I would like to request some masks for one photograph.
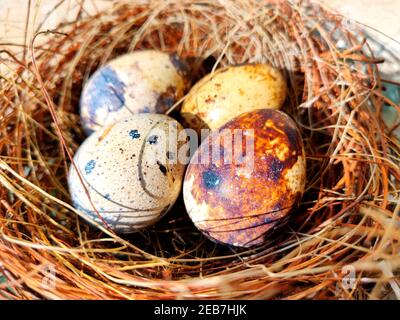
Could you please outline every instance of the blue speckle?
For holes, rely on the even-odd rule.
[[[110,200],[110,196],[111,198],[110,193],[109,195],[108,193],[104,195],[104,197],[105,199]]]
[[[274,156],[270,162],[269,178],[274,181],[278,181],[284,168],[284,163],[275,157]]]
[[[85,168],[85,172],[86,174],[90,174],[93,170],[95,168],[96,162],[94,160],[90,160],[86,165]]]
[[[270,218],[269,217],[265,217],[264,220],[264,224],[269,224],[274,221]]]
[[[221,181],[221,179],[219,175],[215,172],[210,170],[203,172],[202,176],[203,182],[206,188],[209,189],[213,189],[217,188]]]
[[[75,208],[89,215],[90,216],[92,216],[93,212],[92,211],[85,208],[81,205],[79,201],[78,202],[75,198],[74,199],[75,195],[72,195],[72,203]]]
[[[118,110],[125,105],[125,97],[124,97],[126,85],[120,79],[115,71],[111,67],[107,66],[102,68],[96,73],[94,75],[85,90],[87,92],[82,96],[86,99],[84,101],[87,105],[88,110],[91,120],[96,119],[96,110],[106,108],[108,112],[113,112]]]
[[[143,113],[150,113],[151,111],[149,107],[148,106],[144,106],[142,110]]]
[[[149,144],[153,145],[157,143],[158,139],[158,136],[154,135],[153,135],[149,137],[148,140]]]
[[[140,138],[140,132],[139,134],[138,130],[134,129],[136,130],[132,130],[129,132],[129,136],[133,139],[137,139]]]

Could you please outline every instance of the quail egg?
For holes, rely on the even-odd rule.
[[[267,64],[245,64],[247,65],[232,66],[220,69],[213,73],[206,76],[195,85],[192,88],[185,99],[181,111],[182,123],[187,127],[195,130],[199,133],[201,129],[207,129],[214,130],[220,127],[228,121],[245,112],[263,108],[279,109],[282,105],[286,97],[286,84],[283,76],[279,70]]]
[[[181,125],[175,120],[165,115],[157,114],[136,114],[105,127],[95,132],[86,139],[75,154],[74,159],[75,166],[71,164],[68,179],[68,184],[73,205],[82,212],[99,223],[107,226],[118,233],[130,233],[154,224],[171,208],[180,193],[185,168],[185,164],[179,162],[176,155],[179,149],[186,140],[186,134]]]
[[[234,246],[249,247],[260,244],[264,241],[267,232],[281,225],[290,212],[299,202],[305,187],[306,175],[306,166],[304,149],[300,132],[295,122],[283,112],[271,109],[261,109],[242,114],[211,133],[201,144],[188,165],[183,186],[183,193],[186,209],[195,226],[208,237],[216,242]]]
[[[139,113],[163,113],[171,107],[183,96],[188,84],[188,65],[176,55],[154,50],[140,50],[127,54],[110,61],[95,72],[86,83],[81,94],[80,105],[81,124],[88,135],[102,127],[112,124],[122,118]]]

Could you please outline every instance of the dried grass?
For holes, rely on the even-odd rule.
[[[170,2],[158,0],[143,5],[121,3],[92,17],[82,10],[74,22],[61,24],[56,31],[36,34],[36,39],[44,38],[43,44],[26,47],[22,58],[6,50],[2,51],[0,82],[0,270],[8,282],[0,284],[0,297],[25,299],[173,299],[186,298],[209,299],[371,299],[400,298],[400,223],[399,214],[400,146],[392,131],[382,120],[382,107],[387,104],[399,110],[399,105],[384,97],[378,65],[382,61],[375,57],[363,35],[340,16],[308,2],[195,0]],[[66,183],[66,172],[72,155],[84,138],[77,113],[79,95],[83,81],[101,64],[114,57],[139,48],[159,48],[166,51],[175,51],[192,62],[195,76],[201,77],[203,60],[212,55],[217,61],[214,67],[249,62],[268,62],[281,69],[289,79],[290,95],[285,110],[295,118],[301,128],[306,148],[308,171],[307,189],[301,205],[286,226],[262,246],[249,250],[230,249],[216,245],[207,240],[193,227],[180,200],[169,214],[154,227],[123,240],[99,225],[100,230],[89,226],[70,204]],[[355,272],[354,286],[348,286],[348,270]],[[52,270],[56,272],[55,288],[48,287]]]

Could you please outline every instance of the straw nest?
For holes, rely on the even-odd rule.
[[[120,299],[170,299],[181,298],[218,299],[244,298],[277,299],[336,299],[399,298],[400,250],[399,213],[400,146],[393,134],[394,127],[387,127],[381,117],[383,106],[400,107],[384,96],[384,85],[378,69],[379,62],[360,31],[341,16],[307,2],[257,1],[160,1],[142,4],[121,3],[92,17],[81,11],[74,22],[60,24],[56,30],[37,34],[30,47],[25,49],[25,60],[3,49],[0,100],[0,272],[5,280],[0,285],[0,295],[7,298]],[[191,61],[195,80],[217,67],[248,62],[268,62],[283,70],[288,80],[289,97],[284,108],[299,124],[306,148],[308,172],[307,188],[300,207],[292,213],[287,225],[259,247],[243,250],[216,245],[202,236],[189,220],[181,200],[156,226],[123,239],[103,228],[92,228],[71,205],[66,184],[66,175],[71,157],[84,138],[77,111],[82,84],[97,67],[111,58],[139,48],[156,48],[176,53]],[[43,45],[35,45],[39,37],[45,40]]]

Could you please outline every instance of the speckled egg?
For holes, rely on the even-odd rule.
[[[263,243],[267,232],[280,225],[291,210],[300,200],[303,193],[306,179],[305,156],[302,139],[296,123],[287,115],[281,111],[269,109],[261,109],[240,115],[209,135],[202,143],[192,158],[185,175],[183,187],[184,201],[188,214],[198,229],[215,242],[236,246],[247,247]],[[219,157],[214,157],[212,150],[218,150]],[[240,132],[239,138],[232,138]],[[231,141],[231,146],[224,143]],[[227,155],[232,155],[230,159]]]
[[[182,122],[185,126],[193,129],[199,132],[202,128],[214,130],[240,114],[262,108],[279,109],[282,105],[286,97],[286,84],[283,75],[275,68],[266,64],[246,64],[248,65],[232,66],[220,69],[213,73],[208,75],[198,82],[190,91],[181,109]]]
[[[81,121],[87,135],[100,128],[111,124],[122,118],[139,113],[163,113],[171,107],[183,96],[188,84],[188,65],[176,55],[154,50],[140,50],[132,53],[123,55],[109,62],[97,70],[86,83],[81,94],[80,109]]]
[[[176,160],[177,151],[185,142],[186,134],[181,125],[175,120],[165,115],[157,114],[137,114],[121,120],[113,124],[95,132],[87,138],[79,148],[74,157],[74,161],[84,183],[82,184],[77,171],[71,164],[68,179],[68,183],[73,206],[101,224],[105,222],[109,227],[119,233],[130,233],[153,224],[163,216],[172,206],[180,193],[185,166]],[[85,191],[84,186],[86,186],[90,200]]]

